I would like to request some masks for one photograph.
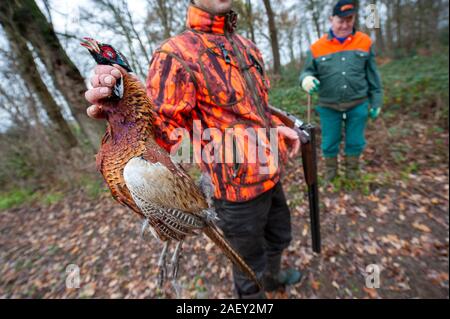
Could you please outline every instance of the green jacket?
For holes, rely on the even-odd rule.
[[[369,99],[369,104],[374,108],[381,107],[383,102],[383,91],[381,81],[376,63],[372,40],[369,36],[361,32],[355,32],[342,44],[330,33],[324,36],[312,45],[307,57],[303,71],[300,76],[301,84],[304,78],[309,75],[317,78],[321,83],[319,93],[319,105],[329,107],[337,110],[344,111]]]

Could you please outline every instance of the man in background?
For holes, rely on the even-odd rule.
[[[340,0],[335,6],[330,20],[331,26],[329,32],[311,46],[300,80],[302,88],[309,94],[319,93],[319,105],[315,108],[320,117],[322,136],[322,150],[326,165],[325,177],[327,181],[333,180],[338,174],[338,156],[342,139],[342,125],[345,125],[345,168],[347,179],[354,180],[358,178],[360,167],[360,157],[366,145],[365,130],[368,117],[375,119],[379,116],[383,101],[383,90],[375,59],[374,47],[372,41],[368,35],[355,30],[355,25],[357,9],[355,3],[350,0]]]

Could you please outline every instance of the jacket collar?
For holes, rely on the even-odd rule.
[[[187,28],[197,31],[209,33],[219,34],[232,33],[235,31],[237,23],[237,15],[234,11],[230,11],[229,13],[221,15],[216,15],[209,12],[193,4],[189,6],[187,16],[187,23],[186,21]]]
[[[331,28],[330,28],[328,32],[328,34],[327,39],[331,41],[333,41],[335,38],[335,36]],[[353,28],[352,34],[347,37],[347,41],[349,38],[350,36],[350,39],[355,36],[356,32],[356,28]],[[340,42],[337,39],[335,40],[338,42]]]

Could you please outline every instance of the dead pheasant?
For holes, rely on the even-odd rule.
[[[172,161],[170,155],[156,143],[152,127],[153,119],[153,106],[141,83],[124,71],[122,77],[117,83],[110,98],[105,99],[102,108],[108,122],[107,132],[103,138],[96,160],[98,169],[104,177],[113,197],[120,203],[130,208],[144,218],[144,227],[148,227],[156,238],[164,242],[164,247],[158,264],[160,272],[159,283],[163,284],[166,274],[165,259],[170,241],[176,241],[177,245],[172,258],[172,278],[176,279],[178,268],[178,261],[183,241],[186,237],[203,233],[213,241],[231,261],[259,285],[255,274],[238,253],[233,250],[214,223],[215,213],[210,200],[212,193],[210,179],[204,177],[202,191],[180,165]],[[109,65],[117,64],[130,73],[131,69],[125,57],[111,46],[89,38],[84,38],[83,46],[87,48],[98,64]]]

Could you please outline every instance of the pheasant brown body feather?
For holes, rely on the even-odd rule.
[[[124,90],[122,100],[106,102],[104,109],[108,122],[108,129],[102,141],[101,148],[97,156],[97,167],[104,177],[114,198],[148,220],[153,234],[162,241],[182,241],[185,237],[202,233],[206,235],[224,252],[226,256],[251,278],[258,282],[254,273],[243,260],[232,248],[223,237],[213,222],[211,217],[214,213],[208,204],[203,193],[186,172],[179,164],[173,162],[169,154],[157,144],[154,138],[152,125],[154,116],[152,104],[141,84],[126,73],[123,78]]]

